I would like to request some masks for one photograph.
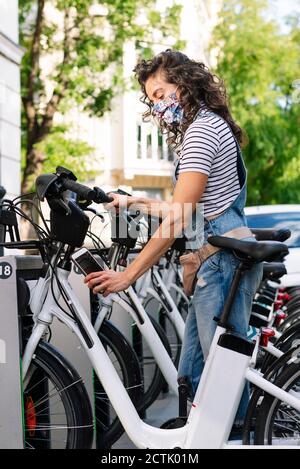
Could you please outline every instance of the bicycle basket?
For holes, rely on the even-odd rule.
[[[50,226],[52,238],[56,240],[74,247],[81,247],[83,243],[90,223],[89,218],[73,201],[69,201],[68,206],[71,212],[67,215],[64,213],[53,210],[51,210],[50,215]]]

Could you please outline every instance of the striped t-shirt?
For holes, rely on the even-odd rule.
[[[220,213],[230,206],[240,191],[240,186],[237,171],[237,150],[235,140],[228,124],[216,114],[204,108],[198,115],[194,122],[189,126],[185,133],[175,176],[177,180],[179,173],[190,172],[200,172],[208,175],[207,185],[200,201],[204,206],[204,216],[211,216]]]

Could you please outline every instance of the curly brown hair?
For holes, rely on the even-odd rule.
[[[147,105],[148,109],[143,115],[143,121],[147,120],[152,114],[152,110],[153,104],[147,96],[145,88],[145,84],[148,78],[160,71],[168,83],[177,84],[180,92],[180,103],[184,112],[184,118],[181,124],[168,124],[159,118],[159,126],[162,133],[168,133],[169,136],[167,140],[168,144],[175,150],[181,145],[185,131],[194,120],[199,110],[204,104],[211,110],[223,118],[231,128],[233,133],[241,145],[244,141],[244,132],[237,124],[232,117],[229,109],[228,100],[224,83],[220,78],[210,72],[207,66],[203,63],[192,60],[180,51],[168,49],[148,60],[142,60],[135,66],[134,71],[141,88],[143,95],[140,100]]]

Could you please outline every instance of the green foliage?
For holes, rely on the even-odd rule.
[[[44,14],[40,44],[40,58],[48,59],[53,62],[52,71],[47,73],[47,80],[52,81],[57,90],[62,86],[63,100],[72,100],[83,105],[83,109],[90,110],[102,116],[105,111],[109,109],[110,100],[114,93],[123,89],[115,85],[121,85],[122,81],[115,76],[114,69],[117,65],[122,65],[123,55],[123,48],[125,41],[132,39],[138,44],[142,42],[150,49],[154,40],[152,36],[155,32],[155,42],[163,41],[163,38],[171,36],[176,39],[179,32],[179,26],[178,17],[180,13],[180,7],[176,4],[166,10],[162,16],[155,8],[155,0],[104,0],[98,4],[93,0],[51,0],[46,2],[56,8],[57,14]],[[30,70],[30,46],[36,23],[36,0],[20,0],[20,41],[26,50],[22,66],[22,74],[23,94],[25,94]],[[44,80],[39,73],[35,78],[36,101],[42,100],[47,101],[44,88]],[[92,6],[98,6],[100,10],[94,9],[94,15],[90,13]],[[121,69],[116,72],[120,73]]]
[[[212,47],[217,51],[217,64],[216,73],[223,78],[230,98],[231,109],[234,117],[245,130],[248,137],[248,145],[243,149],[248,171],[248,204],[300,203],[300,104],[293,83],[300,78],[300,18],[296,16],[289,17],[290,31],[283,33],[276,22],[270,20],[266,14],[267,1],[257,0],[225,0],[219,25],[215,29]]]
[[[155,8],[157,0],[104,0],[100,2],[93,0],[19,0],[20,20],[20,42],[26,51],[23,58],[21,72],[24,113],[22,120],[22,145],[25,152],[23,185],[23,190],[28,189],[27,182],[31,175],[41,170],[40,166],[44,164],[34,150],[47,152],[45,161],[55,157],[55,148],[50,143],[55,136],[61,159],[67,158],[69,147],[59,139],[56,132],[50,134],[56,112],[65,113],[74,106],[91,115],[100,117],[109,110],[113,96],[132,84],[126,83],[123,77],[123,60],[124,44],[128,41],[133,41],[141,51],[145,50],[147,55],[152,48],[153,42],[163,43],[166,38],[171,38],[174,44],[177,38],[180,8],[175,3],[160,15]],[[47,144],[40,145],[47,138]]]
[[[69,169],[73,170],[78,179],[87,180],[93,178],[95,175],[94,162],[96,158],[98,163],[102,155],[96,155],[94,149],[82,140],[68,138],[66,131],[63,127],[54,127],[51,132],[43,141],[36,145],[37,150],[48,156],[44,160],[43,171],[47,173],[53,172],[56,166],[63,164]]]
[[[79,180],[87,180],[92,179],[96,176],[95,160],[99,166],[100,155],[95,154],[95,149],[82,140],[71,138],[68,134],[68,129],[64,126],[54,126],[49,134],[39,143],[34,146],[37,153],[45,156],[42,169],[46,173],[52,173],[58,165],[63,165],[72,170]],[[38,171],[31,176],[29,183],[29,191],[33,191],[35,186],[35,180],[41,171]],[[21,168],[24,170],[26,162],[26,153],[25,148],[22,148]]]

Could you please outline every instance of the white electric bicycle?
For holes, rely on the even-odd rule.
[[[31,291],[29,307],[34,326],[28,336],[23,356],[22,367],[25,389],[30,397],[29,406],[25,409],[26,433],[31,435],[26,437],[28,446],[32,446],[34,441],[44,436],[36,432],[42,428],[47,432],[65,429],[62,439],[69,448],[73,445],[68,435],[73,427],[79,428],[86,425],[74,424],[64,404],[59,404],[65,414],[64,421],[51,425],[45,421],[42,426],[36,421],[41,419],[40,411],[36,413],[36,405],[30,393],[34,359],[40,349],[41,339],[45,339],[55,316],[78,336],[80,342],[85,344],[84,348],[91,348],[92,341],[86,329],[86,323],[91,324],[70,285],[68,279],[71,268],[70,258],[76,247],[83,243],[89,223],[85,213],[72,201],[65,202],[60,195],[68,189],[77,189],[80,194],[101,202],[111,200],[101,191],[95,192],[60,174],[51,176],[47,180],[42,176],[37,182],[38,190],[48,190],[48,183],[56,192],[54,197],[49,196],[51,211],[51,238],[54,243],[55,252],[42,269],[42,273]],[[177,396],[178,392],[177,371],[167,350],[168,344],[162,342],[132,287],[127,292],[112,295],[101,305],[93,334],[96,334],[98,343],[100,338],[106,352],[108,348],[115,353],[118,362],[124,364],[122,371],[127,379],[127,386],[124,378],[123,384],[128,394],[140,411],[145,408],[144,400],[137,389],[142,387],[142,380],[136,369],[133,356],[129,349],[113,327],[106,319],[110,315],[112,302],[117,303],[130,314],[139,329],[169,386]],[[108,447],[119,437],[123,430],[117,418],[110,408],[110,399],[102,388],[96,390],[96,401],[105,401],[100,410],[101,413],[97,419],[102,427],[101,438],[101,447]],[[62,307],[59,301],[62,296],[65,300],[68,311]],[[65,387],[61,386],[58,394],[67,394]],[[38,400],[38,407],[41,401],[47,403],[46,397]],[[68,229],[65,224],[65,216],[68,216]],[[102,420],[108,420],[107,427],[104,426]],[[51,244],[51,240],[47,239],[42,242]],[[121,342],[116,349],[115,340]],[[80,318],[77,313],[77,308],[80,309]],[[36,249],[39,243],[33,243]],[[22,247],[16,243],[14,247]],[[31,248],[27,242],[26,248]],[[48,440],[54,440],[46,435]],[[57,395],[53,390],[52,395]]]
[[[36,324],[27,344],[23,359],[23,366],[25,379],[38,342],[44,334],[54,315],[64,322],[75,333],[86,352],[127,434],[138,448],[222,448],[227,446],[227,441],[246,381],[247,380],[266,392],[255,432],[255,444],[280,443],[286,445],[299,444],[299,426],[300,398],[299,391],[300,369],[297,360],[291,362],[273,384],[254,369],[257,346],[243,337],[227,329],[231,306],[242,274],[256,262],[271,261],[288,252],[286,246],[275,242],[246,242],[218,236],[208,239],[212,245],[234,251],[240,258],[240,264],[235,273],[231,288],[213,340],[200,383],[185,426],[174,429],[156,429],[141,420],[99,338],[95,330],[67,281],[68,273],[64,268],[71,252],[66,252],[63,261],[57,271],[59,282],[74,311],[74,320],[67,316],[60,310],[56,310],[51,297],[47,295],[43,307],[36,320]],[[65,177],[61,178],[54,174],[52,180],[47,182],[47,199],[53,211],[57,210],[57,200],[61,200],[61,194],[64,189],[70,189],[82,195],[87,199],[94,200],[91,190]],[[287,435],[286,429],[283,438],[276,426],[277,417],[287,413],[293,418]],[[53,287],[56,296],[61,292],[55,281]]]

